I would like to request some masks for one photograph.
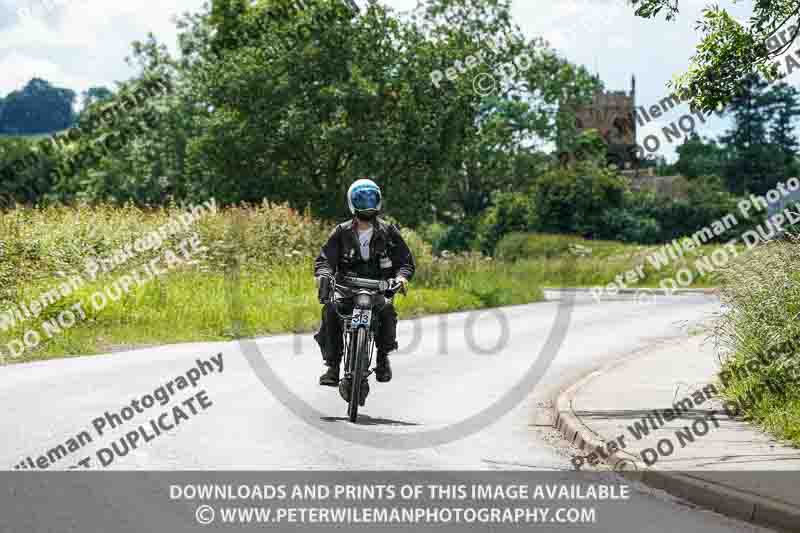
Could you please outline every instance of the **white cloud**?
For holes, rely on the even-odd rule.
[[[15,16],[12,21],[0,26],[0,67],[5,74],[0,81],[0,95],[19,88],[35,74],[54,83],[68,87],[78,92],[94,85],[113,86],[112,80],[125,80],[136,73],[124,61],[125,57],[131,55],[130,43],[135,40],[144,40],[149,32],[155,34],[158,40],[174,50],[177,32],[173,20],[174,15],[187,11],[200,10],[204,0],[174,0],[170,6],[154,2],[109,2],[105,0],[52,0],[53,9],[48,9],[42,0],[1,0],[0,12],[13,13],[24,7],[31,9],[32,16],[22,19]]]
[[[630,46],[629,35],[626,35],[626,19],[630,13],[623,0],[561,0],[557,2],[516,2],[513,7],[515,19],[525,31],[535,35],[540,35],[550,42],[552,46],[569,56],[580,55],[588,42],[595,42],[613,48]]]
[[[31,79],[36,77],[44,79],[58,86],[75,89],[77,87],[86,87],[97,84],[97,79],[93,77],[82,77],[73,73],[65,71],[62,65],[50,60],[31,57],[15,51],[11,52],[0,57],[0,71],[4,72],[4,76],[0,80],[0,94],[6,94],[14,90],[20,89]],[[108,80],[100,80],[100,84],[108,84]]]

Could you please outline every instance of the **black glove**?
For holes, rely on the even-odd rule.
[[[397,292],[401,292],[402,294],[406,294],[405,283],[402,282],[394,278],[388,280],[389,287],[386,292],[386,296],[390,298],[394,296]]]
[[[331,277],[327,276],[319,276],[318,279],[318,299],[320,304],[327,304],[330,300],[333,285]]]

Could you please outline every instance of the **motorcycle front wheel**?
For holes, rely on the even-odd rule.
[[[348,414],[350,422],[355,423],[357,419],[358,413],[359,402],[361,394],[362,381],[368,355],[367,352],[367,332],[365,328],[359,328],[356,335],[353,358],[352,381],[350,399],[348,409]]]

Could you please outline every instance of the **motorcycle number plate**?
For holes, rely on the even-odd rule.
[[[372,310],[368,309],[355,309],[352,316],[351,323],[352,327],[355,328],[361,326],[365,326],[370,323]]]

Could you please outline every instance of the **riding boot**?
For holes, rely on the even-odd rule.
[[[392,379],[392,372],[387,353],[379,353],[377,354],[375,372],[376,380],[381,383],[388,382]]]
[[[319,381],[320,385],[325,386],[331,386],[335,387],[339,385],[340,368],[340,364],[334,365],[329,365],[327,371],[320,377]]]

